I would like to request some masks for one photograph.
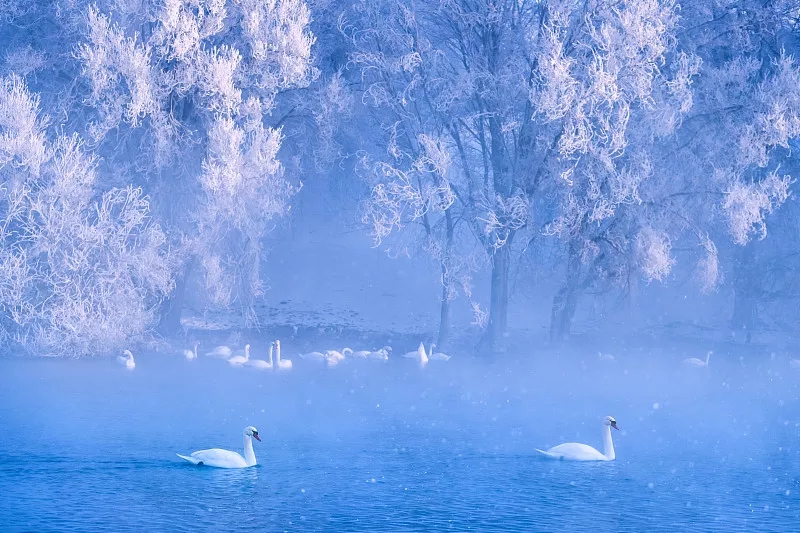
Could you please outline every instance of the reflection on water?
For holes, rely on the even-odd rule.
[[[293,531],[791,531],[800,520],[800,443],[796,375],[768,365],[717,365],[712,372],[688,374],[667,364],[658,368],[634,361],[610,367],[581,365],[488,367],[468,364],[426,369],[425,374],[396,362],[384,367],[343,367],[334,372],[299,368],[287,375],[239,372],[202,359],[192,366],[182,361],[142,356],[135,373],[127,373],[103,361],[0,361],[0,530],[5,531]],[[614,414],[624,431],[614,434],[618,460],[612,463],[573,463],[548,460],[532,450],[572,439],[601,448],[600,416]],[[264,442],[253,442],[260,466],[239,471],[194,467],[174,455],[212,446],[242,451],[241,431],[248,423],[257,426]]]

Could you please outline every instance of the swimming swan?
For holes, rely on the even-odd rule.
[[[612,440],[610,428],[618,429],[616,421],[612,416],[606,416],[603,420],[603,433],[604,453],[602,453],[592,447],[585,444],[577,443],[566,443],[555,446],[546,451],[538,449],[535,450],[551,458],[581,461],[613,461],[615,458],[615,452]]]
[[[255,466],[257,464],[255,455],[253,449],[252,438],[261,441],[256,428],[252,426],[248,426],[243,432],[244,446],[244,457],[237,452],[216,448],[202,450],[194,452],[187,456],[176,454],[183,459],[196,465],[202,465],[221,468],[243,468]]]
[[[231,349],[227,346],[218,346],[213,350],[204,354],[207,356],[219,358],[223,359],[227,359],[231,357],[232,353]]]
[[[193,350],[185,349],[183,351],[184,357],[188,360],[193,360],[197,359],[197,350],[199,343],[196,342],[193,347]]]
[[[271,343],[269,350],[269,357],[268,361],[261,360],[257,359],[250,359],[244,364],[258,369],[265,370],[269,370],[273,368],[273,357],[274,343]]]
[[[248,362],[250,357],[250,344],[245,345],[245,356],[236,356],[228,359],[228,363],[234,366],[241,366]]]
[[[424,345],[421,341],[417,349],[417,350],[403,354],[403,357],[415,359],[419,362],[420,366],[424,368],[427,364],[429,359],[425,349]]]
[[[135,370],[135,363],[133,355],[130,351],[126,349],[123,353],[123,356],[118,356],[117,361],[121,364],[125,365],[128,370]]]
[[[279,370],[287,370],[291,369],[293,365],[291,360],[281,360],[281,354],[280,341],[275,339],[274,343],[276,352],[276,365]]]
[[[440,352],[434,352],[436,347],[436,343],[431,344],[429,356],[429,360],[434,360],[449,361],[452,357]]]
[[[710,357],[713,353],[713,351],[708,351],[707,356],[705,362],[698,358],[693,358],[695,357],[684,359],[684,364],[695,367],[704,367],[708,368],[709,364]]]

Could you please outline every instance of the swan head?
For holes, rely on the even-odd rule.
[[[604,419],[604,425],[609,426],[617,430],[619,430],[616,420],[611,416],[606,416]]]
[[[389,354],[392,352],[392,348],[389,346],[384,346],[381,350]]]
[[[261,441],[261,440],[258,434],[258,430],[256,428],[252,426],[248,426],[244,431],[244,435],[252,437],[259,441]]]

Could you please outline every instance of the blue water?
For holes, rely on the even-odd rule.
[[[564,357],[530,363],[490,364],[452,361],[420,371],[406,361],[345,366],[331,370],[297,366],[290,374],[258,373],[202,358],[194,363],[161,355],[139,354],[135,372],[127,372],[112,361],[0,359],[0,531],[296,531],[665,531],[791,531],[800,528],[800,405],[797,385],[800,375],[783,361],[719,359],[706,372],[681,369],[679,355],[647,356],[638,353],[609,364]],[[241,431],[249,423],[257,427],[264,442],[254,444],[259,467],[234,471],[194,467],[174,455],[211,446],[241,451]],[[613,414],[623,431],[614,434],[617,460],[610,463],[553,462],[533,450],[576,439],[601,448],[600,417]]]

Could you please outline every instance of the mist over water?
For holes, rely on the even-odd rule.
[[[194,530],[375,531],[464,530],[487,531],[583,531],[601,528],[617,531],[789,531],[800,517],[797,383],[784,358],[756,353],[716,353],[709,368],[685,368],[682,349],[644,355],[639,347],[630,346],[614,353],[615,361],[600,360],[595,353],[561,352],[522,354],[493,364],[464,357],[419,369],[411,360],[351,361],[332,369],[295,359],[293,372],[260,373],[203,357],[194,362],[158,354],[140,353],[135,372],[126,372],[111,360],[0,359],[0,505],[4,531],[57,530],[96,531],[112,525],[115,530]],[[191,466],[174,455],[215,446],[241,451],[243,427],[257,426],[263,442],[254,444],[259,467],[236,471]],[[601,416],[614,415],[622,431],[613,434],[617,460],[608,464],[549,460],[535,451],[566,441],[583,442],[601,449]]]

